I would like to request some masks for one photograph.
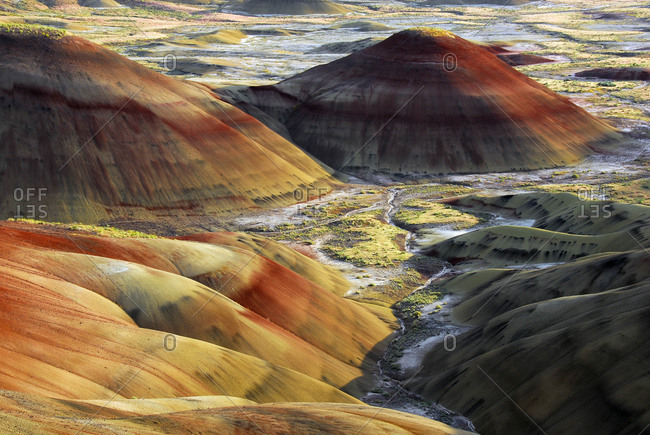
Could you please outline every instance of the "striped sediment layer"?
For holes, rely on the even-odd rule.
[[[264,121],[307,151],[335,169],[359,173],[379,171],[394,174],[412,174],[467,173],[536,169],[572,164],[620,139],[620,135],[609,126],[561,96],[515,70],[484,47],[440,29],[417,28],[400,32],[377,44],[330,63],[313,68],[275,85],[241,89],[224,89],[219,92],[245,110],[253,106],[266,112],[275,122]]]
[[[303,186],[322,186],[326,192],[335,182],[321,164],[250,116],[223,101],[204,86],[174,79],[152,71],[107,49],[77,37],[49,36],[37,31],[21,32],[5,30],[0,35],[0,114],[4,121],[0,127],[3,155],[0,171],[0,215],[5,218],[17,215],[42,218],[41,214],[26,215],[16,211],[30,205],[45,205],[48,219],[91,223],[116,217],[151,219],[157,216],[184,216],[231,213],[295,203],[293,191]],[[15,195],[29,188],[39,188],[41,193],[37,199]]]

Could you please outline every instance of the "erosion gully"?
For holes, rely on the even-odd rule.
[[[457,428],[474,431],[474,427],[469,419],[438,404],[431,402],[408,390],[408,383],[416,377],[426,354],[442,342],[441,351],[453,351],[457,337],[471,328],[453,323],[451,315],[454,306],[459,303],[460,297],[444,293],[441,298],[419,308],[418,328],[411,328],[414,322],[408,322],[399,310],[393,310],[401,326],[379,362],[375,374],[375,387],[361,400],[375,406],[407,412],[440,421]],[[353,200],[361,191],[369,189],[383,192],[378,200],[370,205],[352,210],[341,216],[319,220],[313,225],[293,229],[299,231],[325,226],[360,213],[376,210],[383,210],[383,220],[388,224],[408,232],[404,248],[413,255],[422,255],[419,246],[423,243],[437,242],[484,227],[502,225],[532,226],[535,221],[518,219],[483,212],[487,219],[475,226],[466,230],[458,231],[435,227],[413,232],[397,224],[393,218],[399,210],[401,201],[409,198],[408,194],[403,194],[403,189],[370,185],[359,184],[301,204],[301,207],[312,206],[326,206],[337,200]],[[326,254],[323,250],[332,235],[316,236],[311,242],[317,261],[333,266],[357,286],[364,287],[389,283],[396,275],[398,268],[360,267],[348,262],[335,259]],[[240,230],[252,232],[281,239],[282,231],[275,228],[284,223],[300,223],[311,218],[301,215],[295,205],[271,211],[265,211],[263,215],[242,217],[231,223]],[[433,290],[438,281],[453,274],[475,270],[477,266],[461,268],[441,262],[440,270],[432,273],[425,283],[410,293]],[[483,188],[493,194],[502,192],[484,185]],[[346,296],[358,295],[358,291],[351,287]],[[419,184],[422,188],[441,183]],[[510,189],[509,194],[519,189]]]
[[[424,307],[420,319],[423,328],[414,341],[405,343],[407,329],[399,311],[394,311],[400,324],[398,335],[388,347],[382,359],[377,362],[376,387],[362,399],[365,403],[415,414],[443,422],[457,428],[475,431],[474,427],[469,419],[438,404],[429,402],[420,396],[408,390],[408,382],[418,374],[424,357],[429,350],[444,340],[455,346],[456,336],[469,328],[453,324],[450,317],[453,306],[458,302],[457,297],[446,294],[442,299]],[[388,224],[409,232],[406,238],[405,248],[408,252],[418,256],[419,250],[415,247],[417,238],[415,233],[396,224],[393,218],[397,208],[395,201],[399,189],[387,189],[384,218]],[[414,290],[411,294],[429,288],[438,280],[453,272],[453,267],[449,264],[445,264],[422,285]],[[398,370],[393,367],[388,355],[395,354],[397,347],[401,353]],[[440,310],[435,310],[433,306],[441,306]]]
[[[474,431],[474,427],[469,419],[438,404],[429,402],[418,395],[408,391],[408,383],[417,376],[426,354],[442,342],[441,351],[452,352],[456,345],[456,337],[472,328],[454,323],[451,316],[452,309],[460,302],[460,297],[452,294],[443,294],[442,298],[420,308],[417,331],[408,329],[399,310],[394,310],[401,327],[397,336],[388,347],[382,359],[377,363],[376,388],[361,399],[370,404],[415,414],[443,422],[457,428]],[[491,213],[483,213],[489,217],[485,221],[471,228],[459,231],[437,228],[431,228],[415,233],[397,224],[393,218],[398,209],[396,199],[401,189],[387,189],[384,210],[384,218],[387,223],[408,232],[405,247],[408,252],[414,255],[421,255],[419,245],[423,236],[431,242],[433,238],[437,242],[484,227],[502,225],[532,226],[535,221],[506,217]],[[411,294],[433,287],[438,280],[453,274],[475,270],[475,267],[460,270],[447,263],[443,263],[439,271],[431,275],[425,283],[414,290]],[[397,367],[393,365],[397,355]]]
[[[405,335],[408,331],[399,312],[395,312],[401,327],[396,336],[377,365],[375,376],[375,388],[362,399],[366,403],[385,408],[408,412],[443,422],[452,426],[468,430],[474,430],[470,420],[437,404],[429,402],[406,388],[408,381],[414,377],[425,354],[434,346],[444,340],[452,338],[469,328],[453,324],[450,316],[452,308],[458,302],[454,295],[445,295],[442,299],[421,309],[422,315],[420,319],[423,326],[418,336],[404,344]],[[364,189],[384,190],[383,198],[366,207],[355,209],[338,218],[321,220],[313,226],[301,228],[301,230],[327,225],[335,221],[361,213],[374,210],[384,210],[383,216],[385,223],[409,232],[406,238],[405,249],[410,253],[418,255],[416,234],[396,224],[392,218],[399,209],[395,202],[400,189],[363,185],[343,190],[302,204],[302,206],[313,206],[326,205],[335,200],[352,198]],[[377,285],[389,282],[396,272],[376,267],[360,268],[350,263],[332,258],[323,252],[322,247],[327,244],[329,235],[316,237],[311,243],[318,261],[336,268],[357,285],[366,287],[370,284]],[[264,213],[262,227],[259,216],[251,216],[238,219],[234,224],[242,230],[251,231],[267,236],[276,236],[283,232],[274,228],[286,222],[297,223],[303,220],[294,206]],[[416,289],[412,293],[428,288],[438,280],[455,271],[449,263],[435,273],[422,285]],[[404,350],[399,361],[401,369],[397,370],[392,367],[388,357],[395,351],[396,346]],[[451,237],[457,233],[448,234],[442,231],[440,235]],[[353,294],[355,289],[351,289],[346,296]],[[442,309],[433,309],[439,305]],[[358,277],[365,274],[365,278]]]

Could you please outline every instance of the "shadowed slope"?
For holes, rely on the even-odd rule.
[[[292,193],[297,186],[317,184],[330,187],[332,180],[321,165],[253,118],[224,102],[200,85],[166,77],[97,45],[76,37],[46,37],[36,33],[20,35],[5,31],[0,36],[0,115],[4,120],[0,128],[4,157],[0,172],[0,213],[5,217],[16,216],[19,205],[24,214],[26,205],[37,201],[16,198],[14,190],[35,187],[47,189],[45,196],[38,199],[38,205],[47,205],[48,220],[94,222],[114,216],[149,218],[158,215],[178,216],[224,212],[294,203]]]
[[[319,66],[272,86],[253,87],[247,90],[222,90],[233,101],[240,101],[257,106],[284,124],[295,143],[334,168],[352,172],[381,171],[391,173],[453,173],[535,169],[574,163],[620,137],[612,128],[561,96],[525,76],[498,59],[488,50],[443,30],[431,29],[411,29],[396,34],[384,41],[331,63]]]
[[[645,405],[650,393],[650,374],[647,363],[650,353],[646,332],[650,324],[650,256],[642,250],[634,252],[596,256],[540,271],[513,273],[485,271],[452,279],[441,286],[452,291],[459,289],[468,297],[457,309],[458,316],[481,326],[457,338],[458,347],[452,353],[436,346],[424,359],[424,368],[412,384],[414,390],[468,416],[481,433],[492,434],[508,433],[539,434],[540,428],[547,433],[572,433],[639,434],[650,422],[650,413]]]
[[[576,433],[637,434],[650,424],[650,414],[644,404],[650,396],[650,372],[647,365],[650,349],[645,342],[650,318],[650,224],[650,207],[591,200],[572,194],[531,193],[496,197],[469,196],[451,201],[453,205],[535,220],[535,228],[505,226],[483,229],[433,245],[431,253],[447,259],[472,256],[496,264],[529,264],[552,261],[566,261],[579,256],[583,258],[540,270],[485,269],[456,276],[439,283],[442,289],[463,297],[452,313],[454,320],[477,327],[457,338],[458,347],[451,353],[439,346],[432,349],[423,360],[424,368],[413,383],[413,390],[469,417],[480,432],[488,434],[512,433]]]
[[[561,297],[598,293],[608,291],[627,286],[650,279],[650,256],[642,251],[632,251],[625,253],[611,253],[592,256],[543,270],[521,271],[502,269],[490,269],[466,273],[445,281],[443,285],[445,289],[463,296],[463,301],[453,310],[453,317],[460,322],[478,325],[486,323],[491,319],[510,310],[530,304]]]
[[[546,230],[587,235],[599,235],[623,231],[631,231],[650,223],[650,207],[636,204],[617,203],[610,200],[595,200],[596,194],[585,191],[578,194],[566,193],[530,193],[489,197],[477,196],[472,195],[452,200],[447,203],[455,206],[510,215],[524,219],[535,219],[534,227]]]
[[[650,240],[650,225],[646,225],[637,232],[638,239],[632,237],[625,231],[616,232],[595,236],[570,234],[533,228],[512,226],[500,226],[482,229],[437,243],[425,251],[427,255],[445,259],[453,264],[471,260],[484,260],[493,265],[509,265],[564,262],[589,255],[607,252],[621,252],[638,248],[639,240]]]

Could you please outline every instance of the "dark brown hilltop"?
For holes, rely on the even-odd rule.
[[[634,80],[645,81],[650,80],[650,69],[646,68],[635,67],[621,68],[612,67],[610,68],[600,68],[581,71],[575,74],[578,77],[596,78],[614,80],[625,80],[636,81]]]

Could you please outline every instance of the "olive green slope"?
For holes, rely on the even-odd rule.
[[[502,226],[479,229],[426,247],[425,251],[430,255],[456,263],[478,260],[496,266],[564,262],[589,255],[608,252],[622,252],[645,246],[650,240],[650,207],[639,205],[623,204],[610,201],[588,201],[570,193],[552,194],[541,193],[487,197],[470,196],[454,200],[451,204],[461,208],[515,216],[524,219],[535,219],[534,227],[512,226]]]
[[[513,433],[521,434],[564,433],[639,434],[650,422],[650,413],[646,405],[650,399],[650,348],[647,344],[647,330],[650,326],[650,255],[643,250],[624,253],[595,256],[544,270],[515,273],[511,271],[487,271],[463,275],[442,284],[443,288],[463,294],[465,299],[454,311],[456,317],[479,326],[457,338],[455,351],[449,352],[439,345],[424,357],[422,370],[410,385],[413,390],[469,417],[480,433],[492,434]]]
[[[586,190],[578,194],[568,193],[529,193],[488,197],[472,195],[455,199],[448,204],[475,210],[489,211],[525,219],[536,219],[534,227],[549,230],[577,234],[595,235],[620,231],[627,231],[650,221],[650,207],[616,202],[609,200],[596,200],[597,189],[593,194]]]
[[[337,14],[344,14],[351,11],[347,8],[334,2],[327,0],[240,0],[232,4],[229,9],[233,11],[239,11],[254,15],[301,15],[324,14],[330,15]]]
[[[450,352],[440,345],[428,352],[422,362],[423,368],[411,384],[413,390],[470,418],[480,433],[493,434],[577,433],[638,434],[650,423],[650,414],[645,404],[650,398],[650,349],[645,342],[650,319],[650,207],[590,200],[571,194],[536,193],[493,197],[470,196],[453,200],[451,204],[466,209],[536,220],[533,228],[509,226],[482,229],[433,245],[429,254],[454,261],[476,259],[488,264],[507,265],[558,262],[562,264],[534,270],[508,269],[484,269],[455,276],[438,283],[443,290],[461,297],[451,314],[455,321],[475,328],[455,338],[456,348]]]
[[[588,257],[547,269],[522,271],[507,269],[488,269],[462,274],[444,281],[443,287],[452,292],[463,296],[463,301],[454,308],[453,315],[457,321],[479,325],[484,323],[495,317],[515,308],[559,297],[574,296],[607,291],[644,281],[650,277],[650,256],[643,249],[628,252],[601,254]]]

